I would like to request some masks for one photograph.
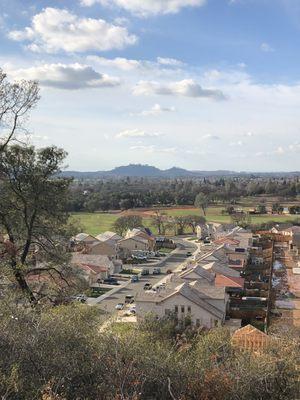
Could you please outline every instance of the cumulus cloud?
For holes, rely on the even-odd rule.
[[[223,91],[212,89],[203,89],[197,82],[192,79],[184,79],[184,80],[168,83],[170,84],[162,84],[157,82],[151,81],[139,81],[132,91],[136,95],[149,95],[153,94],[160,95],[174,95],[190,97],[199,98],[209,98],[219,100],[226,98],[222,92]]]
[[[177,59],[171,58],[169,58],[157,57],[157,63],[165,66],[178,67],[184,66],[184,63],[181,61]]]
[[[269,43],[263,42],[265,43],[262,43],[260,47],[261,51],[266,52],[273,52],[275,51],[273,47],[268,44]]]
[[[81,4],[85,6],[91,6],[98,3],[104,6],[116,6],[125,10],[133,14],[138,16],[143,17],[153,16],[161,14],[161,15],[178,13],[182,8],[187,7],[198,7],[203,6],[206,2],[206,0],[141,0],[81,0]]]
[[[172,107],[164,107],[159,104],[155,104],[151,109],[147,110],[143,110],[142,112],[136,114],[132,114],[130,115],[145,116],[157,116],[167,112],[174,112],[176,108]]]
[[[46,64],[39,66],[11,71],[9,72],[12,77],[16,79],[26,79],[39,81],[42,86],[52,87],[62,89],[79,89],[90,88],[113,87],[121,84],[119,79],[95,71],[92,67],[76,63],[74,64],[63,64],[59,63],[57,64]]]
[[[133,130],[126,130],[122,131],[116,135],[116,138],[138,138],[153,137],[157,137],[162,136],[162,134],[157,132],[146,132],[143,130],[135,129],[131,129]]]
[[[64,9],[60,9],[48,7],[38,14],[33,17],[31,26],[21,30],[11,31],[8,35],[10,39],[17,41],[23,41],[30,42],[28,48],[33,51],[39,52],[44,51],[48,53],[55,53],[60,51],[71,52],[84,52],[90,50],[106,51],[113,49],[122,49],[127,46],[137,43],[137,36],[128,33],[127,28],[109,23],[102,19],[82,18]]]

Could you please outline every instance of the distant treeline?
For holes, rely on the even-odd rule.
[[[105,211],[115,209],[124,209],[148,207],[154,206],[181,205],[193,205],[197,194],[202,193],[208,198],[210,203],[235,203],[239,198],[247,196],[270,195],[280,197],[284,200],[293,198],[300,193],[300,181],[298,177],[294,178],[229,178],[209,179],[205,178],[200,180],[188,179],[181,179],[161,180],[145,178],[126,178],[119,180],[74,181],[71,190],[69,204],[69,211],[73,212],[84,211],[92,212],[97,211]]]

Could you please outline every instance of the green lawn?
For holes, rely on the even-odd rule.
[[[93,235],[99,234],[108,230],[112,230],[112,226],[114,222],[119,216],[118,214],[100,213],[74,213],[71,217],[72,221],[76,221],[81,228],[80,230]],[[206,214],[207,221],[225,223],[230,223],[230,216],[221,214],[223,207],[209,207]],[[262,216],[252,216],[250,221],[254,224],[264,223],[269,221],[284,222],[291,220],[295,220],[296,216],[287,216],[283,215],[281,216],[266,215]],[[202,215],[199,209],[188,209],[166,210],[167,215],[177,216],[190,215],[195,214]],[[145,226],[149,226],[155,234],[155,230],[151,224],[151,220],[148,218],[144,218],[143,222]],[[139,212],[137,209],[137,215]]]

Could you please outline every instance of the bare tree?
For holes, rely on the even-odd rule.
[[[39,87],[37,82],[23,80],[19,82],[9,82],[6,75],[0,68],[0,153],[3,152],[10,142],[16,138],[17,134],[26,131],[24,126],[30,110],[36,105],[39,99]]]

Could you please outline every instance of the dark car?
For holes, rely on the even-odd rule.
[[[107,278],[103,280],[104,285],[105,284],[112,285],[119,285],[118,281],[117,280],[117,279],[110,277],[111,278]]]
[[[150,290],[152,287],[153,286],[149,283],[145,283],[144,288],[144,290]]]
[[[186,254],[187,257],[191,257],[192,256],[192,252],[188,251]]]

